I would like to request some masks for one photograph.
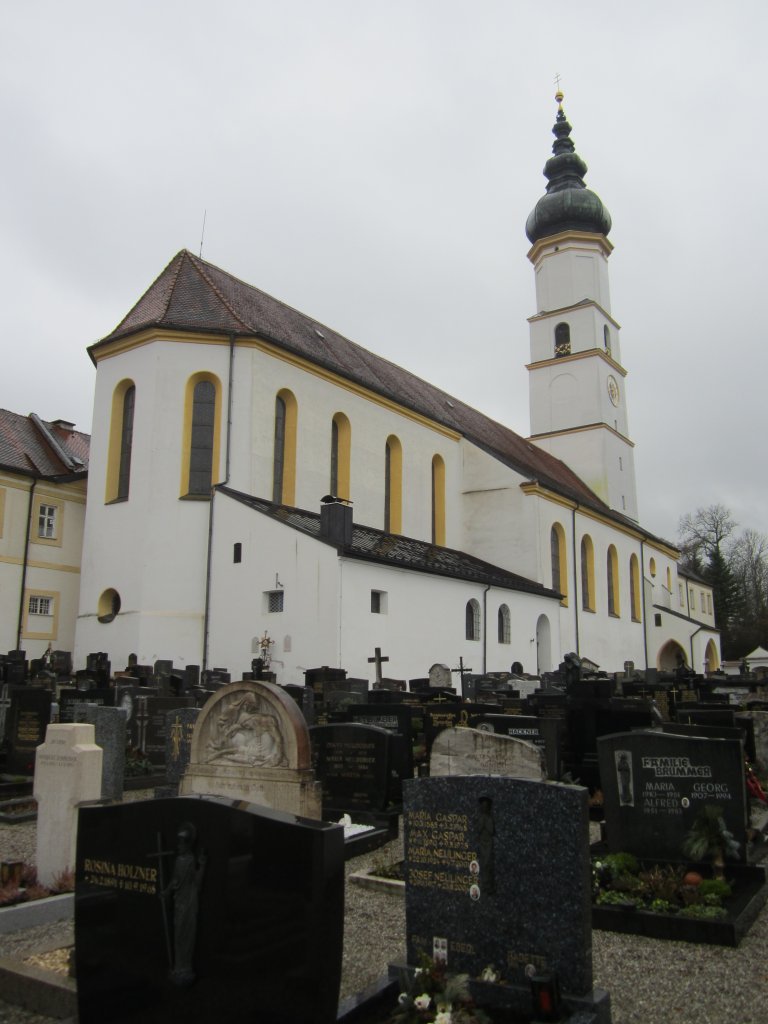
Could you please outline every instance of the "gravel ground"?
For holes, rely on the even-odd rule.
[[[613,1024],[768,1024],[768,909],[767,905],[738,949],[657,940],[598,931],[593,932],[594,985],[611,993]],[[388,963],[405,959],[404,901],[400,896],[376,892],[348,882],[346,889],[346,910],[342,998],[366,988],[385,973]],[[73,934],[71,921],[0,936],[0,958],[22,959],[30,954],[72,944]],[[0,834],[1,859],[34,859],[34,823],[3,828]],[[385,848],[355,859],[347,864],[347,873],[362,871],[378,863],[398,860],[402,848],[399,840]],[[52,1020],[0,1002],[0,1024],[53,1024]]]

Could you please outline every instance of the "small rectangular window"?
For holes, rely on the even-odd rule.
[[[385,614],[387,610],[387,596],[386,592],[375,590],[371,590],[371,613],[380,614]]]
[[[679,585],[679,602],[681,606],[684,604],[684,592],[683,585],[681,582]]]
[[[689,588],[689,592],[690,610],[693,611],[695,610],[695,594],[693,588]]]
[[[233,563],[240,563],[242,560],[242,546],[241,542],[235,542],[233,546]]]
[[[33,615],[50,616],[52,613],[52,599],[48,597],[38,596],[31,596],[29,599],[29,614]]]
[[[38,537],[46,539],[54,539],[56,536],[56,517],[57,507],[52,505],[42,504],[39,506],[38,525]]]
[[[660,627],[662,624],[662,615],[659,613],[655,613],[654,617],[655,625],[655,626]]]
[[[707,611],[708,614],[712,614],[712,599],[711,594],[708,593],[706,597]]]
[[[267,609],[269,613],[278,613],[283,611],[284,607],[284,593],[282,590],[267,592]]]
[[[702,591],[700,591],[700,607],[702,611],[703,613],[705,609],[705,593]]]

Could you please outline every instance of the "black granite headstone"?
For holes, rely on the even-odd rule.
[[[165,712],[165,769],[166,779],[169,785],[178,787],[190,759],[190,751],[193,732],[200,710],[196,707],[182,707]]]
[[[154,766],[164,769],[166,764],[166,717],[168,712],[184,707],[189,707],[193,705],[194,701],[192,697],[154,696],[147,696],[143,701],[146,718],[143,744],[140,748],[149,762]],[[140,700],[140,715],[142,701]]]
[[[87,690],[80,690],[73,688],[62,688],[59,692],[59,722],[64,723],[72,723],[76,721],[75,708],[79,705],[93,704],[110,707],[114,705],[115,694],[113,690],[100,688]]]
[[[387,730],[371,726],[344,723],[315,726],[310,729],[313,765],[317,779],[322,785],[323,814],[328,809],[344,812],[356,810],[371,812],[384,811],[393,800],[393,789],[400,790],[401,780],[397,779],[398,786],[393,786],[393,763],[392,752],[394,736]]]
[[[417,965],[422,955],[446,959],[448,971],[478,976],[490,964],[500,970],[502,983],[527,986],[530,973],[556,972],[562,989],[580,995],[592,990],[590,863],[588,836],[588,795],[585,788],[497,777],[472,776],[417,779],[404,784],[404,829],[406,876],[406,927],[408,962]]]
[[[740,845],[740,861],[746,858],[747,811],[745,785],[743,747],[741,739],[712,739],[653,731],[639,730],[635,732],[602,737],[597,742],[605,811],[606,837],[610,852],[628,852],[645,859],[683,860],[682,844],[703,805],[714,804],[721,808],[726,825]]]
[[[79,816],[76,870],[75,937],[79,1024],[206,1024],[218,1020],[241,1024],[263,1021],[273,1024],[332,1024],[336,1019],[342,953],[344,880],[343,829],[333,825],[223,799],[175,798],[107,806],[85,806]]]
[[[50,722],[51,706],[51,692],[45,688],[20,685],[9,687],[10,705],[6,730],[7,753],[6,758],[6,771],[11,774],[34,775],[35,755],[36,748],[45,741],[46,729]]]

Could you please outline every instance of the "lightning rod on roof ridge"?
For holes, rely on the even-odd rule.
[[[199,253],[199,257],[202,258],[203,245],[205,228],[206,219],[207,213],[207,208],[204,213],[201,236]]]

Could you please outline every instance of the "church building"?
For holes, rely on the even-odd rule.
[[[179,252],[117,327],[88,350],[97,369],[75,664],[92,651],[108,651],[116,667],[135,653],[143,664],[161,658],[242,673],[267,644],[278,683],[302,682],[304,669],[322,665],[345,668],[352,677],[374,677],[369,660],[378,646],[388,658],[387,675],[403,679],[425,676],[433,663],[462,664],[476,673],[507,671],[517,661],[529,674],[552,670],[570,650],[613,672],[630,660],[638,667],[674,668],[681,657],[698,672],[719,667],[719,638],[706,585],[697,584],[695,609],[673,545],[648,533],[640,524],[619,324],[612,314],[609,291],[610,216],[599,198],[583,184],[587,166],[576,154],[559,93],[553,152],[544,169],[548,187],[526,224],[537,297],[530,323],[530,438],[525,438],[416,376],[187,251]]]

